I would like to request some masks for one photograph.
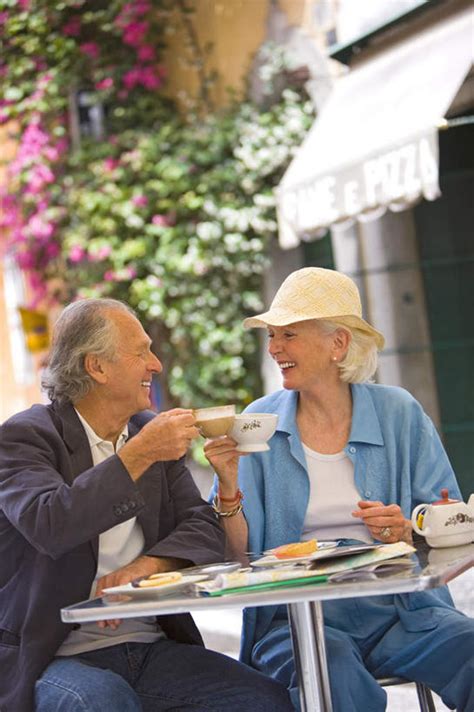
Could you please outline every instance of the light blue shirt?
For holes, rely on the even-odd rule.
[[[437,501],[442,487],[447,487],[451,498],[462,498],[452,468],[433,424],[420,405],[408,392],[400,388],[373,384],[352,384],[351,388],[353,403],[352,427],[345,451],[354,465],[354,480],[361,499],[381,501],[385,504],[399,504],[406,518],[410,517],[412,509],[419,503]],[[254,401],[245,412],[277,413],[279,417],[276,431],[269,443],[271,450],[242,457],[239,466],[239,485],[244,495],[244,512],[249,528],[249,551],[258,552],[290,542],[300,540],[309,497],[310,486],[305,457],[296,422],[298,392],[282,390]],[[242,658],[248,662],[252,645],[265,633],[276,611],[273,606],[262,609],[250,609],[245,613],[242,646]]]

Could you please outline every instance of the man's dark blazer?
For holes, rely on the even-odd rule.
[[[88,598],[96,572],[99,534],[136,515],[144,533],[146,554],[186,559],[196,564],[222,560],[224,555],[224,535],[212,510],[202,499],[182,459],[153,465],[135,483],[116,454],[94,467],[86,434],[72,405],[37,405],[9,419],[0,427],[0,712],[31,712],[34,708],[34,685],[71,629],[71,625],[61,623],[60,608]],[[160,616],[158,620],[168,636],[181,642],[203,643],[190,615]],[[131,418],[128,437],[133,437],[154,414],[145,411]]]

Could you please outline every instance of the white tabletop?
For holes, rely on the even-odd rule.
[[[286,588],[237,593],[216,597],[204,597],[185,589],[178,593],[165,595],[157,593],[155,588],[148,598],[132,599],[116,601],[117,597],[107,596],[86,601],[61,609],[61,619],[67,623],[79,623],[106,619],[129,618],[153,614],[187,613],[198,610],[234,608],[238,606],[248,607],[294,603],[311,600],[316,601],[333,599],[413,592],[437,587],[449,582],[474,565],[474,544],[443,549],[430,549],[423,542],[417,545],[417,566],[407,572],[398,573],[372,580],[334,583],[319,583]]]

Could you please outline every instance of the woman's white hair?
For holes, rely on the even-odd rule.
[[[361,383],[371,381],[377,369],[378,361],[378,350],[374,337],[356,328],[347,325],[334,319],[329,320],[323,319],[316,320],[325,334],[330,334],[339,329],[343,329],[350,334],[350,341],[346,355],[338,364],[341,380],[347,383]]]
[[[133,310],[124,303],[113,299],[101,298],[103,299],[86,299],[71,303],[62,312],[55,325],[53,342],[47,367],[43,375],[41,384],[51,401],[66,402],[76,402],[83,398],[91,389],[94,383],[85,368],[85,358],[87,354],[95,354],[111,361],[115,360],[117,348],[117,331],[114,321],[108,317],[107,312],[115,310],[135,315]]]

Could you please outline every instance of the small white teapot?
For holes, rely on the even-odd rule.
[[[441,493],[442,499],[432,504],[421,504],[414,508],[411,518],[413,530],[426,538],[427,543],[432,547],[439,548],[463,545],[474,541],[474,494],[471,495],[467,504],[460,500],[449,499],[448,490],[442,488]]]

